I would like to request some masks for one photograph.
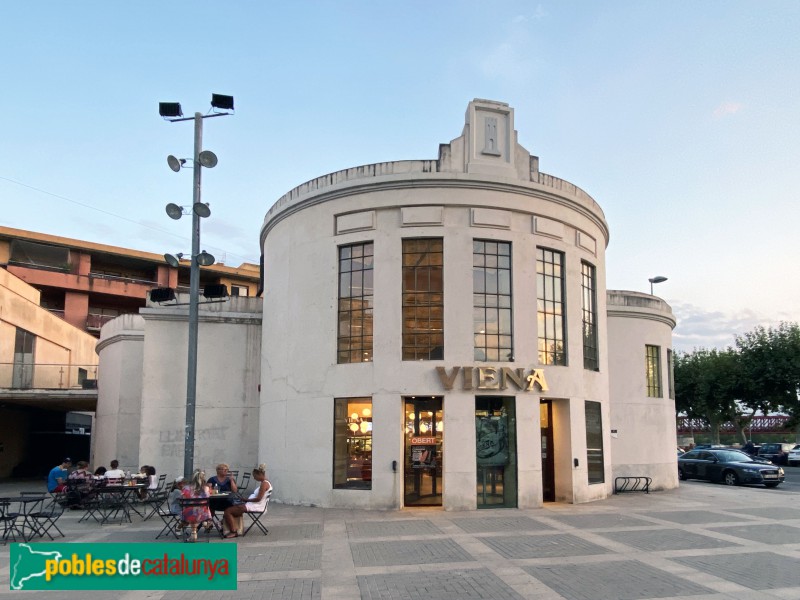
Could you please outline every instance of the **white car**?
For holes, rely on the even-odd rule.
[[[790,466],[800,466],[800,444],[796,444],[794,448],[789,451],[787,459],[787,464]]]

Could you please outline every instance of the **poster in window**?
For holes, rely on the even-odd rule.
[[[425,468],[432,468],[436,466],[436,439],[431,437],[413,437],[411,440],[411,456],[412,468],[418,469]]]
[[[509,461],[508,423],[506,414],[498,416],[476,416],[476,443],[477,465],[482,466],[500,466],[507,465]]]

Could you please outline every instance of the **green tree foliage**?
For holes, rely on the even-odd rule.
[[[795,421],[800,419],[800,402],[797,395],[800,390],[800,326],[796,323],[782,323],[776,328],[756,327],[753,331],[736,337],[736,346],[740,357],[742,382],[740,393],[742,403],[765,412],[782,412],[791,416]]]
[[[795,323],[782,323],[776,328],[757,327],[752,331],[735,338],[736,347],[720,351],[701,349],[688,353],[676,353],[674,366],[676,405],[678,412],[694,418],[703,418],[710,424],[715,440],[719,441],[719,426],[728,420],[734,424],[741,439],[745,441],[744,429],[755,413],[783,412],[792,416],[796,425],[800,422],[800,326]]]
[[[685,412],[689,417],[705,419],[709,423],[715,442],[719,444],[719,428],[721,424],[730,420],[735,422],[740,419],[736,399],[738,354],[730,348],[723,351],[702,349],[689,353],[679,353],[675,355],[674,367],[676,406],[677,412]]]

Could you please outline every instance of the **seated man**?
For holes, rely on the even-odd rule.
[[[68,476],[68,470],[72,463],[71,458],[65,458],[60,465],[53,468],[48,475],[47,486],[48,492],[54,493],[63,492],[66,488],[66,483]]]

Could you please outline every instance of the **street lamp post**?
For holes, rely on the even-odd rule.
[[[653,285],[656,284],[664,282],[668,280],[668,278],[663,276],[656,276],[647,280],[650,282],[651,290],[651,295],[653,295]]]
[[[231,114],[227,112],[221,113],[217,112],[205,115],[196,112],[192,118],[182,118],[180,103],[160,103],[160,115],[172,122],[194,120],[194,130],[192,218],[192,243],[190,267],[190,287],[188,337],[188,352],[185,427],[184,476],[191,477],[194,469],[194,456],[198,339],[200,266],[207,266],[214,263],[213,257],[200,250],[200,219],[210,214],[208,207],[201,202],[201,175],[202,167],[213,168],[217,163],[217,158],[211,151],[202,151],[202,141],[203,119]],[[212,94],[212,107],[233,111],[233,97]],[[171,156],[167,160],[171,170],[179,171],[185,161]],[[170,218],[180,218],[182,213],[171,212],[171,205],[166,208]]]

